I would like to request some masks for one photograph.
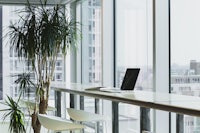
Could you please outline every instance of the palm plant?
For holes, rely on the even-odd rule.
[[[6,118],[6,117],[10,117],[10,119],[9,128],[10,132],[17,133],[25,133],[26,131],[25,132],[24,119],[24,115],[20,108],[18,102],[19,102],[19,98],[16,103],[15,101],[12,97],[7,96],[7,99],[9,100],[5,100],[5,102],[0,103],[3,104],[7,106],[8,108],[9,106],[9,108],[1,110],[0,111],[6,111],[6,112],[3,117],[3,120],[7,119]]]
[[[39,102],[39,109],[34,108],[34,111],[32,115],[32,126],[35,133],[40,133],[41,125],[37,117],[38,109],[40,114],[45,114],[48,106],[48,102],[50,89],[50,84],[54,74],[55,65],[58,55],[61,54],[65,55],[70,47],[74,47],[75,42],[78,40],[78,36],[76,28],[76,22],[75,22],[69,18],[66,18],[65,9],[64,5],[47,6],[47,0],[38,6],[31,5],[27,0],[27,7],[17,13],[21,14],[20,19],[18,23],[12,24],[9,27],[10,30],[8,34],[10,38],[10,42],[11,48],[17,53],[20,60],[22,59],[26,60],[30,66],[32,72],[34,72],[36,79],[34,82],[35,91],[36,95],[35,98],[35,102]],[[24,79],[18,80],[21,88],[29,88],[23,85],[23,82],[27,83],[32,84],[32,82],[26,82],[31,80],[26,77]]]
[[[15,81],[14,83],[17,84],[19,84],[19,91],[20,93],[18,98],[16,102],[12,97],[7,96],[7,100],[4,101],[6,102],[1,102],[0,104],[2,104],[8,107],[9,108],[0,110],[1,111],[5,112],[4,117],[3,115],[3,120],[5,120],[8,116],[10,119],[9,128],[10,132],[17,133],[26,133],[25,126],[24,122],[25,124],[24,114],[21,110],[20,105],[19,103],[22,96],[24,97],[25,94],[28,89],[28,92],[31,88],[35,86],[35,85],[30,79],[30,73],[23,73],[21,74],[13,75],[13,77],[18,77]]]

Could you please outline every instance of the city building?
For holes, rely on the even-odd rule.
[[[176,73],[181,69],[174,69],[173,72],[177,72],[171,74],[171,93],[183,95],[186,95],[200,97],[200,75],[199,71],[200,67],[200,63],[195,60],[191,60],[187,68],[181,68],[182,73]],[[199,130],[198,128],[199,118],[191,117],[193,116],[186,116],[188,115],[184,116],[184,131],[187,133],[194,132],[198,132]]]
[[[193,70],[195,75],[200,75],[200,62],[196,62],[196,60],[191,60],[190,63],[190,70]]]

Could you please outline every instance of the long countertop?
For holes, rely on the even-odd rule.
[[[99,87],[96,85],[85,85],[73,83],[65,85],[66,84],[52,85],[52,89],[56,90],[57,91],[66,92],[79,95],[93,97],[93,98],[102,99],[118,102],[130,104],[148,108],[157,109],[170,112],[175,112],[175,113],[191,115],[196,116],[200,116],[200,97],[190,96],[181,95],[164,93],[151,92],[134,90],[133,92],[121,92],[113,93],[100,91],[97,89],[95,89]]]

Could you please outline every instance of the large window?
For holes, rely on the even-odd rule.
[[[101,4],[100,0],[87,0],[83,2],[82,3],[82,10],[81,15],[82,21],[81,19],[82,29],[82,45],[81,43],[82,51],[82,57],[81,55],[82,61],[82,83],[101,83],[102,76],[101,61],[102,63],[101,47],[102,49],[101,36]]]
[[[116,3],[116,59],[116,80],[117,86],[120,86],[126,68],[130,67],[134,67],[141,68],[141,69],[137,83],[136,88],[142,90],[149,90],[151,91],[153,86],[152,69],[152,62],[153,64],[152,58],[153,54],[152,49],[153,45],[152,44],[152,5],[151,1],[145,0],[117,0]]]
[[[113,77],[114,81],[116,87],[120,87],[122,82],[123,77],[127,68],[141,68],[135,88],[136,90],[147,91],[154,91],[153,85],[153,58],[155,59],[159,56],[159,52],[162,52],[166,49],[158,49],[164,45],[161,40],[168,39],[168,34],[165,27],[160,23],[166,20],[168,25],[168,17],[159,14],[159,6],[165,2],[156,0],[155,8],[156,22],[153,24],[153,0],[114,0],[113,4],[115,11],[115,17],[111,12],[111,18],[115,18],[112,23],[101,23],[110,18],[103,17],[108,15],[107,11],[113,9],[104,9],[102,0],[83,0],[76,3],[76,18],[80,23],[80,29],[82,36],[77,53],[73,59],[77,60],[73,69],[76,69],[75,77],[83,84],[96,83],[102,84],[102,77]],[[200,0],[165,0],[168,2],[170,1],[170,39],[170,62],[171,66],[170,81],[170,92],[183,95],[200,96],[200,40]],[[8,47],[4,47],[8,41],[6,38],[2,41],[1,37],[5,35],[7,31],[6,29],[11,21],[17,22],[18,16],[12,12],[21,6],[15,6],[3,5],[0,9],[0,95],[1,100],[7,93],[13,97],[18,95],[18,87],[13,84],[15,78],[10,78],[10,75],[20,73],[28,70],[27,63],[18,61],[16,53]],[[140,132],[140,108],[137,106],[131,106],[119,103],[119,133],[129,132],[130,133]],[[74,72],[69,70],[71,66],[66,64],[65,59],[59,56],[56,63],[54,81],[65,81],[69,76],[65,75]],[[184,133],[200,132],[200,118],[184,115]],[[86,97],[84,99],[84,108],[86,111],[95,112],[95,99]],[[115,62],[110,64],[109,73],[105,73],[104,65],[107,65],[105,55],[112,55],[105,52],[113,53],[113,60],[109,58],[107,62]],[[111,112],[110,102],[100,102],[100,114],[105,110]],[[153,25],[156,27],[155,36],[155,43],[154,49],[160,51],[153,56]],[[174,133],[176,127],[174,117],[171,117],[171,128]],[[160,77],[166,77],[169,79],[168,75],[157,76],[154,82],[167,80],[157,79]],[[94,131],[94,125],[87,129],[87,131]],[[168,93],[168,84],[163,87],[167,88],[164,92]],[[169,63],[169,60],[165,60],[162,55],[163,62]],[[103,44],[107,38],[111,39],[107,43]],[[111,36],[102,38],[107,34],[112,34]],[[160,71],[159,64],[155,68]],[[101,31],[108,25],[106,31]],[[162,122],[167,125],[169,122]],[[109,28],[113,26],[114,30]],[[161,37],[157,33],[162,34]],[[113,49],[109,45],[113,45]],[[101,51],[105,49],[109,51]],[[113,127],[109,124],[109,128]],[[109,7],[108,4],[104,6]],[[159,124],[155,126],[159,127]]]
[[[126,70],[126,68],[141,68],[139,75],[135,88],[137,90],[152,91],[153,86],[152,67],[153,63],[152,58],[153,54],[152,49],[153,45],[152,40],[152,1],[146,0],[116,0],[116,38],[115,36],[116,42],[116,81],[116,86],[119,87],[121,86],[121,83]],[[132,133],[139,132],[140,128],[140,111],[139,107],[135,106],[129,106],[125,104],[119,104],[119,132],[128,132]]]
[[[34,74],[31,70],[30,64],[27,60],[23,59],[19,61],[17,53],[12,49],[9,47],[10,43],[8,34],[10,22],[16,23],[19,22],[19,11],[26,6],[21,5],[3,5],[1,6],[0,7],[0,100],[5,100],[7,95],[14,98],[15,100],[15,97],[19,96],[19,88],[20,87],[15,84],[15,80],[19,77],[16,76],[24,72],[30,72],[30,77],[34,82],[35,76],[35,72]],[[53,82],[62,82],[68,80],[69,82],[69,76],[70,78],[69,71],[69,58],[67,55],[65,58],[59,53],[56,64],[55,69],[53,80]],[[30,88],[26,93],[30,100],[34,98],[36,88]],[[0,127],[1,132],[8,132],[7,125],[7,119],[5,122],[5,126],[4,124],[2,125],[2,119],[0,122],[2,126]],[[52,106],[54,105],[54,94],[53,90],[50,94],[49,105]],[[0,104],[0,110],[9,108],[4,105],[5,104]],[[0,117],[2,118],[5,112],[0,112]],[[67,70],[67,77],[65,74]],[[28,97],[22,97],[26,99]]]
[[[78,66],[81,71],[82,72],[77,74],[79,78],[81,83],[86,84],[101,84],[102,82],[102,40],[101,42],[102,36],[102,30],[101,32],[102,25],[101,21],[102,13],[101,0],[86,0],[79,3],[77,3],[77,8],[76,12],[77,18],[81,23],[82,41],[81,39],[80,49],[77,51],[80,58],[79,60],[78,58],[78,62],[81,62],[80,66]],[[85,97],[81,99],[81,103],[84,103],[84,108],[82,104],[80,108],[93,113],[97,113],[97,110],[95,110],[95,98]],[[95,123],[90,123],[85,131],[86,132],[95,132]],[[102,113],[102,102],[101,100],[98,104],[100,108],[99,113]],[[100,131],[101,129],[102,131],[102,125],[101,127]],[[83,101],[84,98],[84,102]]]
[[[2,66],[3,74],[2,72],[3,77],[3,81],[1,85],[3,86],[3,92],[4,96],[8,95],[12,97],[16,97],[18,95],[18,91],[17,86],[14,82],[17,78],[18,77],[13,77],[11,76],[16,75],[20,73],[25,72],[26,65],[24,61],[21,61],[21,62],[18,60],[16,52],[12,49],[10,49],[9,44],[9,37],[5,35],[9,32],[8,25],[9,27],[11,20],[14,24],[15,23],[18,21],[18,16],[15,11],[21,9],[25,7],[23,6],[2,6],[2,19],[1,17],[2,23],[2,27],[0,27],[2,30],[3,35],[2,50],[1,56],[3,57],[2,60]],[[8,89],[5,89],[6,88]]]
[[[21,73],[28,72],[28,71],[32,73],[32,78],[35,79],[35,75],[31,72],[31,68],[28,63],[25,59],[19,60],[17,53],[13,49],[9,47],[9,35],[8,37],[9,28],[8,28],[11,22],[14,24],[19,22],[19,15],[17,11],[22,9],[26,7],[22,6],[19,5],[17,6],[9,5],[5,5],[3,6],[2,7],[2,12],[0,9],[0,14],[3,14],[2,15],[0,19],[2,22],[2,24],[0,28],[2,30],[3,38],[2,42],[0,55],[1,59],[0,60],[2,61],[0,69],[3,69],[3,74],[0,70],[0,75],[4,76],[3,77],[2,82],[0,82],[0,86],[3,86],[3,91],[4,96],[8,95],[12,97],[14,97],[18,96],[19,92],[19,87],[13,82],[17,79],[16,75]],[[66,65],[65,58],[62,56],[58,56],[55,68],[55,73],[53,78],[53,82],[61,82],[65,81],[65,77],[64,72],[65,74],[66,69],[64,69],[64,65]],[[32,92],[31,94],[32,96],[36,93]],[[1,91],[1,87],[0,87],[0,93]]]
[[[200,96],[200,59],[200,55],[199,51],[200,47],[200,16],[199,18],[200,7],[199,9],[200,1],[198,0],[171,0],[171,56],[171,93],[174,93],[183,95]],[[184,133],[200,132],[200,122],[199,124],[200,119],[195,117],[184,115]]]
[[[0,65],[1,63],[0,68],[0,100],[2,100],[3,96],[3,87],[2,82],[3,84],[2,77],[2,70],[3,72],[2,67],[2,27],[1,29],[2,25],[2,8],[0,5],[0,19],[1,17],[0,22]]]

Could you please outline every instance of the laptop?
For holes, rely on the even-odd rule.
[[[125,75],[122,82],[121,87],[117,89],[118,88],[100,88],[100,91],[113,92],[126,92],[133,91],[135,87],[136,82],[139,74],[140,68],[127,68],[126,73],[125,71]]]

